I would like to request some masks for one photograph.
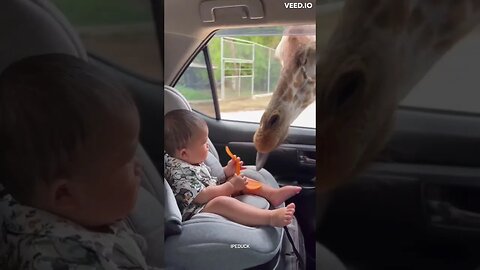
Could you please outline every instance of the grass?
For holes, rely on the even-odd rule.
[[[181,85],[176,85],[175,88],[189,101],[209,100],[210,104],[211,103],[212,97],[210,90],[198,90],[194,89]]]
[[[239,99],[219,101],[219,105],[222,112],[248,111],[259,110],[264,110],[267,106],[271,98],[271,96],[267,96],[265,97],[261,97],[253,99],[251,98],[239,98]]]

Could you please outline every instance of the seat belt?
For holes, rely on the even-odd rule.
[[[300,269],[305,269],[304,261],[303,260],[299,252],[296,248],[292,237],[291,236],[287,227],[288,226],[285,226],[283,227],[286,233],[288,239],[292,246],[294,252],[297,258],[298,262],[300,266]]]

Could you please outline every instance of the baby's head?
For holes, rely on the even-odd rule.
[[[165,142],[165,151],[171,156],[182,160],[191,164],[198,164],[206,160],[208,153],[208,128],[206,122],[193,112],[186,110],[175,110],[167,113],[165,116],[164,138]]]
[[[134,206],[140,177],[139,165],[135,159],[135,151],[138,144],[139,122],[137,109],[129,93],[103,71],[75,57],[61,54],[48,54],[39,56],[28,57],[13,64],[0,74],[0,180],[10,194],[19,202],[60,215],[88,228],[108,225],[127,216]]]

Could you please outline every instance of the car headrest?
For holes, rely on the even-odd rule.
[[[49,53],[63,53],[73,55],[86,60],[87,56],[86,52],[77,34],[59,10],[51,3],[45,0],[3,0],[0,12],[0,72],[12,63],[26,57],[34,55]]]

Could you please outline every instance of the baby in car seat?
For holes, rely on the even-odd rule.
[[[208,128],[205,121],[191,111],[185,110],[175,110],[165,114],[165,126],[164,130],[165,142],[165,163],[164,174],[173,191],[184,221],[189,219],[194,215],[201,212],[215,213],[238,223],[249,226],[269,226],[282,227],[291,223],[295,210],[295,205],[291,203],[284,207],[268,210],[258,208],[237,200],[231,196],[238,193],[251,194],[261,196],[268,200],[272,206],[277,207],[289,198],[301,192],[301,187],[293,186],[285,186],[277,189],[264,184],[259,190],[246,189],[247,180],[244,176],[235,175],[235,160],[231,159],[223,169],[227,180],[223,183],[219,183],[217,177],[212,176],[210,169],[204,162],[207,158],[208,152]]]
[[[139,120],[137,109],[128,92],[105,73],[91,65],[75,57],[61,54],[48,54],[26,58],[9,66],[0,76],[0,183],[0,265],[5,269],[142,269],[148,268],[142,253],[145,247],[144,240],[127,228],[122,221],[131,211],[135,204],[140,180],[141,168],[135,158],[135,152],[138,144]]]

